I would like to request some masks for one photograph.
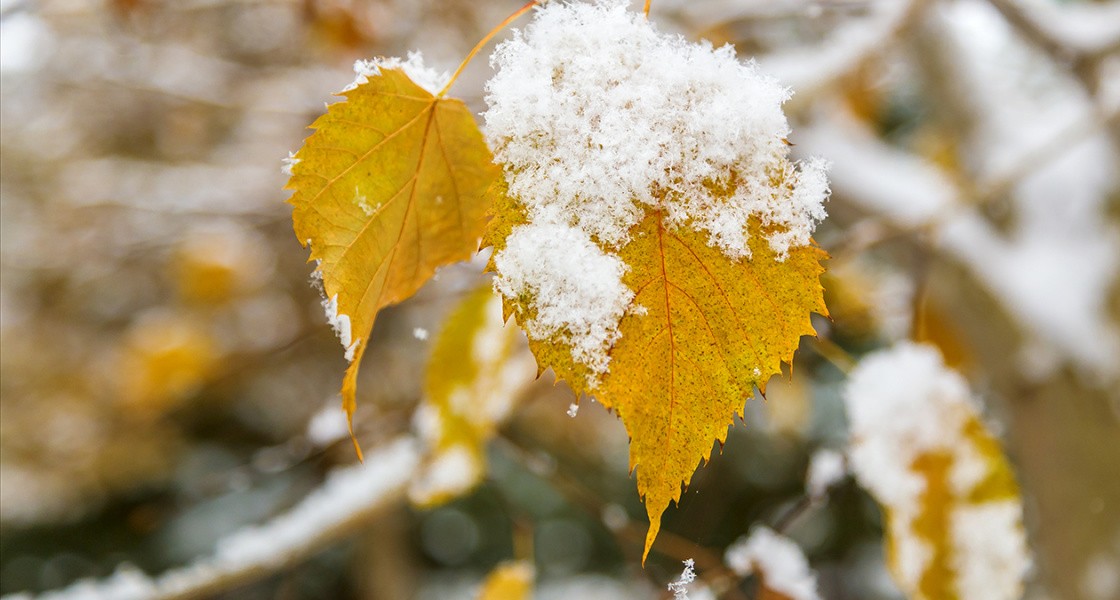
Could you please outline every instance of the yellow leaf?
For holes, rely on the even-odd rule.
[[[649,209],[644,219],[629,232],[631,241],[618,252],[628,269],[622,281],[635,294],[633,305],[645,309],[628,311],[619,324],[620,339],[609,348],[610,368],[593,389],[588,385],[590,369],[573,358],[570,346],[560,339],[532,339],[529,343],[541,370],[550,367],[578,393],[592,393],[604,406],[617,412],[631,437],[630,466],[637,471],[637,488],[645,503],[650,523],[643,557],[647,554],[659,530],[661,516],[671,501],[677,501],[699,463],[709,458],[714,444],[724,442],[735,415],[742,416],[745,401],[773,375],[781,372],[781,363],[791,361],[801,336],[814,334],[809,313],[827,314],[819,278],[826,253],[814,246],[793,247],[784,261],[777,260],[757,219],[749,224],[752,259],[733,260],[707,244],[707,236],[688,227],[670,227],[663,212]],[[504,247],[503,240],[525,219],[515,200],[495,199],[496,213],[484,241],[495,245],[495,254]],[[523,323],[534,316],[533,298],[505,299],[507,312]]]
[[[488,575],[477,596],[478,600],[525,600],[530,598],[534,576],[534,570],[532,564],[527,561],[514,561],[500,564]]]
[[[481,481],[485,473],[485,444],[492,438],[497,427],[510,413],[521,393],[534,379],[534,362],[525,345],[523,333],[512,323],[504,322],[500,298],[486,285],[469,294],[449,316],[435,342],[428,367],[424,390],[425,398],[417,410],[420,435],[431,450],[424,466],[414,478],[409,494],[413,502],[426,508],[444,503],[468,491]]]
[[[311,246],[310,260],[318,261],[317,270],[336,326],[351,362],[342,385],[343,406],[351,417],[355,406],[356,380],[360,361],[379,309],[413,295],[439,266],[466,259],[477,249],[486,211],[482,196],[498,173],[470,111],[461,101],[436,97],[409,79],[402,70],[385,68],[366,82],[340,94],[346,101],[333,104],[312,126],[316,130],[296,154],[287,188],[295,191],[292,197],[294,231],[302,244]]]
[[[706,243],[705,236],[690,229],[669,230],[661,214],[653,211],[635,230],[633,241],[620,252],[630,269],[623,281],[636,293],[635,302],[647,308],[647,315],[629,314],[620,322],[621,339],[611,351],[611,370],[595,394],[602,404],[617,411],[631,437],[630,461],[650,518],[645,555],[658,533],[661,514],[671,501],[679,501],[682,483],[687,486],[698,463],[709,458],[714,442],[724,442],[735,415],[742,416],[745,401],[773,375],[781,372],[781,362],[791,362],[801,335],[815,334],[808,315],[814,311],[826,314],[819,278],[824,252],[810,245],[793,249],[784,263],[776,261],[755,222],[751,239],[752,259],[734,262]]]

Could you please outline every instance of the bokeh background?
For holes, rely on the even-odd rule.
[[[701,566],[718,564],[724,548],[756,523],[779,525],[807,551],[826,598],[899,598],[883,566],[879,509],[853,482],[842,483],[824,506],[799,511],[807,459],[816,449],[844,447],[843,361],[905,338],[931,342],[971,381],[1020,478],[1035,561],[1028,598],[1112,600],[1120,593],[1120,2],[1024,0],[654,0],[651,16],[662,29],[735,47],[796,91],[788,106],[796,154],[832,159],[833,196],[816,240],[833,255],[825,282],[832,319],[815,322],[826,344],[805,339],[791,374],[748,403],[748,415],[666,518],[661,538],[645,570],[638,566],[645,516],[627,472],[625,431],[616,419],[591,402],[569,419],[570,391],[545,377],[527,390],[490,450],[491,477],[470,495],[437,509],[412,509],[403,497],[364,517],[299,561],[212,593],[221,598],[469,598],[484,575],[504,558],[532,556],[538,572],[538,598],[658,598],[689,556]],[[451,71],[476,41],[521,4],[505,0],[3,0],[0,19],[0,593],[41,592],[112,574],[124,562],[153,575],[211,553],[224,534],[282,513],[320,485],[329,470],[356,460],[340,425],[336,393],[345,363],[310,280],[306,255],[292,235],[281,163],[334,92],[350,83],[355,59],[422,50],[429,64]],[[356,430],[367,450],[409,431],[428,361],[432,337],[455,302],[486,281],[477,262],[448,268],[412,299],[381,314],[363,365]],[[489,68],[483,52],[452,89],[478,113]],[[750,580],[728,586],[726,598],[754,598]]]

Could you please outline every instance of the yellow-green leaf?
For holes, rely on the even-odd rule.
[[[649,209],[644,219],[629,232],[631,241],[617,253],[629,269],[622,281],[634,294],[633,307],[619,322],[620,339],[609,348],[609,371],[591,388],[588,367],[573,359],[570,347],[561,339],[532,339],[530,345],[541,369],[550,367],[578,393],[592,393],[604,406],[617,412],[631,437],[630,464],[636,470],[638,491],[644,500],[650,520],[644,556],[659,532],[660,517],[671,501],[677,501],[698,465],[709,458],[714,444],[724,442],[735,415],[742,416],[745,401],[793,358],[800,336],[814,334],[809,313],[827,314],[819,278],[825,253],[814,245],[792,248],[785,260],[777,261],[756,218],[749,224],[752,258],[735,261],[707,244],[707,236],[688,227],[672,227],[663,212]],[[484,240],[500,251],[509,232],[526,220],[515,200],[496,198],[496,213]],[[522,322],[534,318],[533,298],[505,299],[507,312]]]
[[[428,447],[428,457],[410,486],[410,497],[418,506],[429,507],[444,503],[468,491],[481,481],[486,471],[485,444],[492,438],[497,427],[510,414],[522,392],[534,379],[534,363],[524,343],[524,335],[512,322],[506,323],[502,313],[501,301],[488,285],[469,294],[449,316],[436,340],[430,357],[424,389],[425,397],[418,409],[417,422],[421,437]]]
[[[330,105],[327,112],[311,125],[316,130],[295,155],[287,188],[292,190],[294,232],[302,244],[311,246],[310,260],[317,261],[329,313],[351,360],[342,385],[343,406],[351,416],[354,409],[358,367],[379,309],[410,297],[442,265],[466,259],[475,251],[484,226],[484,193],[498,173],[470,110],[459,100],[438,98],[409,79],[402,70],[385,68],[362,84],[340,94],[346,101]]]
[[[963,377],[945,366],[937,350],[928,345],[904,343],[864,358],[851,375],[845,395],[852,430],[851,463],[858,481],[881,503],[886,517],[887,562],[892,575],[906,596],[918,600],[960,600],[976,598],[1011,600],[1021,597],[1023,576],[1029,563],[1022,523],[1022,505],[1012,469],[995,437],[984,427]]]

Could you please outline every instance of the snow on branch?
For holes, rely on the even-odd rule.
[[[367,455],[365,463],[336,469],[329,474],[324,484],[291,510],[260,526],[246,527],[219,541],[214,554],[153,578],[128,565],[122,565],[114,575],[101,580],[83,580],[64,589],[39,595],[36,600],[168,600],[203,597],[269,574],[298,561],[318,549],[353,532],[403,495],[407,483],[418,462],[418,451],[412,438],[400,438]],[[30,600],[37,597],[27,593],[4,596],[4,600]]]
[[[1092,3],[1058,3],[1051,0],[988,0],[1010,22],[1025,35],[1049,53],[1059,56],[1073,54],[1097,56],[1120,50],[1120,2]]]
[[[789,104],[795,108],[817,98],[820,92],[833,86],[839,81],[857,70],[865,61],[888,48],[891,44],[921,11],[922,7],[928,3],[923,0],[887,0],[874,3],[870,16],[838,29],[818,44],[801,46],[759,58],[759,63],[766,72],[774,74],[782,83],[797,91]]]
[[[725,553],[725,563],[741,578],[755,573],[761,580],[762,587],[790,600],[820,600],[816,579],[803,552],[795,542],[764,526],[754,527],[749,536],[740,539],[730,546]]]
[[[839,199],[853,203],[907,230],[929,229],[936,247],[965,265],[984,283],[1035,340],[1103,382],[1120,376],[1120,365],[1114,358],[1120,351],[1120,326],[1110,319],[1102,299],[1120,264],[1120,236],[1099,218],[1101,198],[1105,198],[1115,176],[1106,170],[1114,152],[1096,137],[1062,149],[1063,154],[1032,171],[1029,177],[1012,185],[1021,214],[1014,236],[1004,235],[982,216],[976,204],[944,171],[921,157],[882,142],[864,125],[840,109],[800,130],[799,141],[812,153],[833,161],[832,188]],[[1075,211],[1069,208],[1075,203],[1081,207]]]

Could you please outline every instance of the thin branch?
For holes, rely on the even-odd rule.
[[[37,600],[111,600],[124,597],[136,600],[183,600],[205,598],[267,576],[305,559],[319,549],[358,532],[400,499],[419,460],[419,454],[414,441],[408,437],[402,437],[383,446],[371,453],[368,464],[342,467],[331,472],[324,484],[292,509],[261,526],[244,528],[219,541],[213,554],[152,578],[132,567],[122,565],[114,575],[98,581],[81,581],[67,588],[41,595]],[[23,594],[4,598],[6,600],[33,600],[34,596]]]

